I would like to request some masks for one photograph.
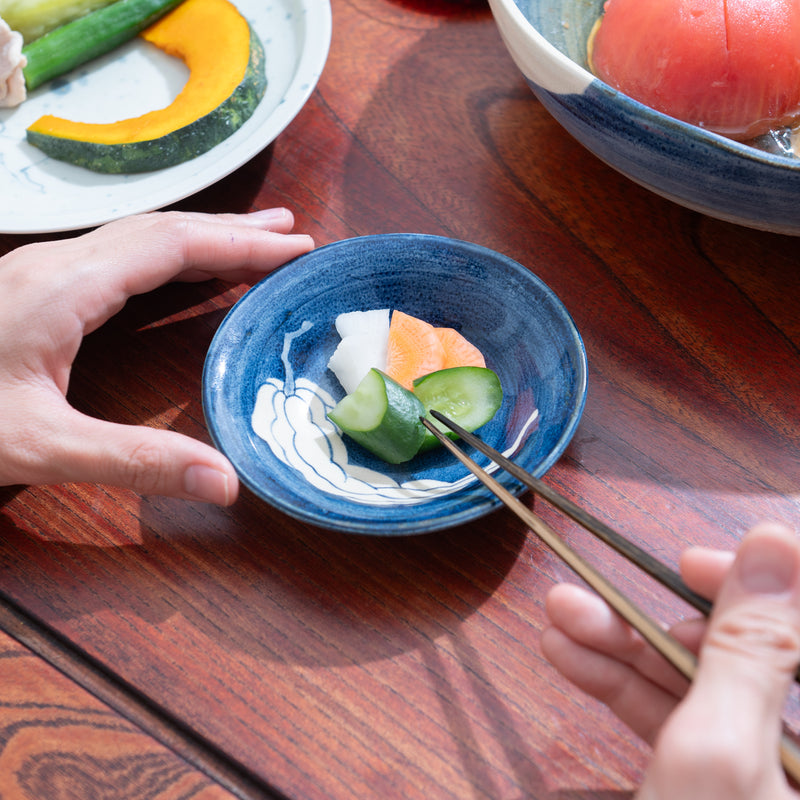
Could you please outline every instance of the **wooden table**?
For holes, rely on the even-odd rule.
[[[251,798],[358,800],[367,798],[595,800],[630,797],[640,779],[648,751],[600,705],[572,689],[543,659],[539,647],[545,591],[572,575],[526,528],[505,511],[447,532],[388,540],[333,533],[288,518],[246,493],[229,509],[138,495],[100,485],[0,489],[0,793],[5,798]],[[706,219],[649,193],[607,168],[564,133],[535,99],[511,63],[484,2],[333,0],[334,35],[326,71],[307,105],[275,143],[241,170],[178,206],[218,212],[287,205],[319,245],[360,234],[413,230],[462,238],[501,251],[529,267],[554,289],[573,315],[588,350],[590,385],[585,413],[573,442],[546,479],[672,565],[689,543],[733,548],[751,523],[765,517],[797,521],[800,480],[799,241]],[[75,366],[70,400],[84,411],[118,421],[168,427],[208,441],[199,398],[202,362],[215,328],[245,287],[212,284],[171,286],[131,301],[122,313],[87,339]],[[665,623],[688,611],[568,523],[559,525],[570,540]],[[5,236],[4,251],[26,240]]]

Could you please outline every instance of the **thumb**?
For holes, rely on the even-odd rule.
[[[143,495],[161,495],[225,505],[229,505],[237,499],[239,485],[237,475],[231,464],[219,451],[208,445],[177,432],[113,423],[95,419],[76,412],[70,419],[70,436],[61,442],[62,453],[58,458],[59,463],[67,465],[61,480],[107,484],[129,489]]]
[[[725,774],[730,787],[739,787],[726,797],[779,797],[777,782],[786,789],[779,763],[779,746],[782,729],[781,715],[800,657],[800,543],[790,530],[776,524],[762,524],[753,529],[744,540],[718,595],[700,651],[697,673],[688,694],[664,728],[656,749],[666,756],[659,765],[681,775],[688,786],[701,787]]]
[[[701,650],[696,684],[698,693],[711,693],[721,698],[736,696],[736,715],[753,725],[760,721],[778,732],[780,715],[800,657],[800,543],[790,530],[780,525],[769,523],[754,528],[744,540],[718,597]]]

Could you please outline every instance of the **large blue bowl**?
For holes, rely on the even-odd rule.
[[[501,381],[505,396],[499,413],[479,432],[488,442],[540,476],[558,459],[573,435],[584,407],[587,377],[585,348],[570,316],[553,292],[527,268],[493,251],[469,243],[427,235],[393,234],[356,238],[321,247],[283,266],[247,292],[224,319],[209,348],[203,375],[203,408],[214,444],[231,459],[244,485],[261,498],[288,514],[321,527],[375,535],[401,535],[444,529],[484,515],[501,504],[441,447],[401,465],[390,466],[338,434],[324,414],[344,393],[326,364],[338,341],[333,321],[341,312],[379,308],[399,309],[437,325],[455,327],[480,348]],[[518,495],[523,487],[503,473],[498,479]]]
[[[590,30],[602,11],[603,0],[488,0],[500,32],[510,54],[538,99],[567,131],[600,159],[641,185],[677,203],[710,216],[754,228],[795,235],[800,234],[800,158],[755,148],[679,121],[642,105],[598,80],[586,68],[586,43]]]

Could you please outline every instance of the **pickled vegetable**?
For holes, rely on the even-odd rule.
[[[410,460],[418,452],[427,432],[419,418],[426,413],[421,401],[382,372],[373,368],[366,375],[353,393],[347,395],[328,413],[328,417],[346,434],[359,444],[389,464],[397,464]]]
[[[452,438],[457,438],[451,430],[431,417],[429,411],[436,410],[469,432],[477,430],[492,419],[502,404],[503,394],[499,379],[495,372],[487,368],[466,366],[443,369],[418,379],[414,383],[414,393],[422,402],[426,409],[428,420],[444,433]],[[438,440],[428,429],[420,450],[426,450],[439,444]]]
[[[396,464],[408,461],[417,454],[439,444],[437,438],[424,427],[420,419],[425,416],[442,431],[453,437],[453,433],[430,416],[430,410],[437,410],[470,432],[489,422],[500,407],[503,395],[498,376],[486,367],[455,367],[434,372],[415,381],[413,393],[376,368],[371,369],[353,393],[347,395],[328,413],[328,417],[349,437],[386,462]]]

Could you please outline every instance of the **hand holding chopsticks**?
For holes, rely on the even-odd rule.
[[[568,545],[553,528],[521,502],[486,471],[477,464],[454,442],[429,421],[423,420],[425,425],[455,457],[532,530],[650,644],[687,679],[694,679],[697,663],[694,655],[626,597],[612,584]],[[593,533],[706,615],[711,610],[708,601],[694,594],[675,573],[540,481],[523,470],[479,439],[434,410],[432,416],[450,429],[468,444],[485,454],[500,467]],[[781,762],[786,773],[796,781],[800,781],[800,748],[784,734],[780,743]]]

